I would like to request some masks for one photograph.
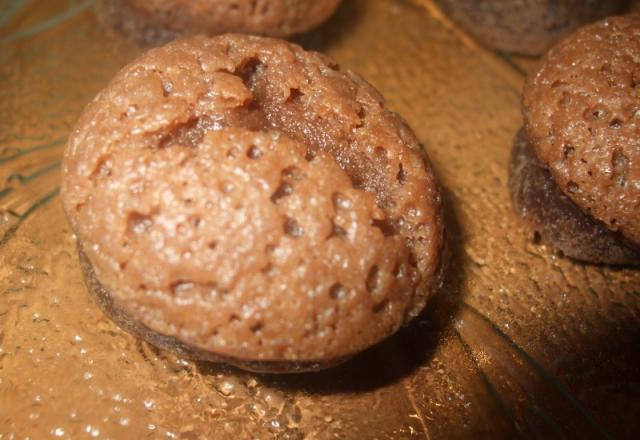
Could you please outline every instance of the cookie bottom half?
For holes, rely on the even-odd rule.
[[[571,258],[590,263],[620,265],[640,265],[640,250],[618,233],[610,230],[602,223],[585,213],[562,192],[546,169],[539,165],[528,140],[525,131],[521,129],[515,139],[509,166],[509,186],[514,207],[535,241],[549,246]]]
[[[240,359],[209,352],[187,344],[173,337],[158,333],[142,323],[116,303],[111,294],[100,282],[97,278],[92,265],[82,248],[82,244],[78,242],[78,252],[81,269],[88,289],[93,299],[107,317],[124,330],[133,335],[144,340],[153,345],[187,359],[228,364],[244,370],[260,373],[299,373],[317,371],[335,366],[351,358],[350,356],[325,360],[309,361],[292,361],[288,360],[278,361],[269,361],[245,359]]]

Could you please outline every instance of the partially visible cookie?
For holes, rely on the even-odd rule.
[[[528,79],[524,90],[523,105],[525,128],[539,162],[548,169],[561,190],[583,210],[605,224],[610,230],[618,231],[631,242],[640,245],[640,13],[613,17],[583,28],[564,40],[546,54],[538,71]]]
[[[560,190],[547,170],[539,165],[524,131],[520,130],[515,140],[510,163],[509,178],[509,186],[514,206],[535,242],[541,242],[569,257],[586,262],[619,265],[640,265],[640,248],[633,245],[618,232],[609,231],[603,224],[585,213],[579,208]]]
[[[531,233],[539,240],[572,258],[592,263],[640,265],[640,92],[640,13],[613,17],[583,28],[566,38],[545,55],[538,71],[527,79],[523,96],[523,112],[525,125],[516,138],[511,158],[509,184],[514,206]]]
[[[159,345],[200,359],[219,360],[260,371],[297,371],[331,366],[386,338],[419,313],[440,282],[440,254],[443,242],[443,227],[438,186],[419,141],[400,117],[388,111],[380,94],[357,75],[341,68],[327,57],[277,39],[226,34],[215,38],[191,37],[150,51],[121,70],[87,107],[74,128],[64,157],[61,194],[65,210],[76,235],[87,283],[104,310],[123,327]]]
[[[436,0],[447,14],[455,22],[476,39],[486,46],[507,52],[525,55],[540,55],[554,43],[568,33],[582,25],[595,21],[606,16],[620,12],[627,0],[445,0]]]
[[[141,44],[155,46],[160,45],[180,36],[200,34],[215,35],[231,32],[283,37],[301,33],[316,27],[326,20],[335,10],[342,0],[168,0],[99,0],[96,5],[96,11],[99,19],[108,27],[126,35]]]

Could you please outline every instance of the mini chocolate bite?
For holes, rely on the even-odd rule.
[[[527,80],[523,96],[524,131],[516,141],[511,164],[511,190],[516,207],[525,220],[540,236],[542,240],[576,259],[599,263],[620,264],[637,264],[640,240],[640,97],[637,86],[640,81],[640,14],[609,18],[581,29],[561,42],[546,54],[538,71]]]
[[[141,44],[148,46],[160,45],[180,36],[200,34],[213,35],[234,32],[279,37],[286,37],[305,32],[318,26],[331,16],[342,0],[199,0],[99,0],[96,4],[96,12],[100,21],[110,29],[114,29]]]
[[[553,44],[568,33],[583,25],[622,11],[627,0],[457,0],[437,0],[437,2],[454,22],[485,46],[511,53],[526,55],[541,55]]]
[[[299,371],[324,368],[348,358],[388,336],[419,313],[440,282],[443,229],[439,191],[426,156],[414,134],[399,116],[387,110],[380,94],[356,74],[342,69],[328,57],[276,39],[228,34],[214,38],[192,37],[150,51],[121,70],[85,109],[71,135],[63,162],[62,201],[76,236],[87,284],[105,312],[124,328],[160,346],[193,358],[228,362],[255,371]]]

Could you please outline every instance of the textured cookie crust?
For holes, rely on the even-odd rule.
[[[145,45],[160,45],[182,35],[206,34],[211,35],[233,32],[284,37],[304,32],[320,25],[334,12],[342,0],[153,0],[99,0],[96,4],[96,11],[100,20],[109,27],[118,31]]]
[[[610,230],[618,230],[628,239],[636,244],[640,243],[640,13],[608,19],[580,30],[549,51],[543,60],[539,71],[528,79],[524,92],[523,110],[526,129],[540,163],[548,168],[561,189],[582,209],[604,223]]]
[[[611,231],[600,222],[593,219],[576,206],[556,185],[548,170],[538,165],[537,160],[523,130],[520,130],[515,140],[512,152],[509,171],[509,186],[514,207],[535,241],[539,241],[561,252],[566,256],[586,262],[620,265],[640,265],[640,249],[634,246],[619,233]]]
[[[540,55],[562,36],[582,25],[619,12],[626,0],[456,0],[436,0],[451,18],[476,39],[486,46],[508,52],[526,55]]]
[[[317,361],[266,361],[244,360],[218,354],[197,348],[181,341],[174,337],[165,335],[151,329],[121,307],[114,299],[110,292],[104,288],[96,276],[92,266],[83,250],[82,242],[78,242],[79,261],[86,284],[93,299],[107,316],[123,329],[136,336],[142,338],[156,346],[174,353],[183,358],[230,364],[246,370],[263,373],[288,373],[318,371],[341,363],[349,358],[343,358],[325,359]]]
[[[430,294],[438,285],[443,231],[439,192],[428,162],[414,134],[398,116],[386,110],[381,96],[356,74],[342,70],[327,57],[279,40],[227,34],[216,38],[194,37],[154,49],[124,68],[84,111],[70,137],[63,164],[62,198],[68,217],[99,282],[112,296],[118,307],[150,329],[203,351],[242,361],[331,362],[351,355],[385,338],[423,309]]]

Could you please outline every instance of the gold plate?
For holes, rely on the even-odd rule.
[[[512,211],[506,184],[509,149],[520,124],[520,92],[526,71],[536,65],[529,60],[513,59],[481,49],[452,25],[428,0],[347,0],[327,25],[297,40],[306,47],[324,51],[371,81],[410,123],[430,155],[446,196],[450,256],[445,287],[430,303],[424,316],[395,336],[344,365],[322,373],[293,376],[261,376],[221,366],[182,360],[129,336],[105,318],[90,299],[83,282],[69,226],[64,217],[58,195],[60,157],[69,131],[82,109],[115,72],[140,51],[123,40],[110,36],[95,20],[91,0],[0,0],[0,439],[82,438],[289,439],[509,438],[518,436],[548,438],[637,438],[640,434],[640,272],[626,268],[618,269],[577,264],[529,242]]]

